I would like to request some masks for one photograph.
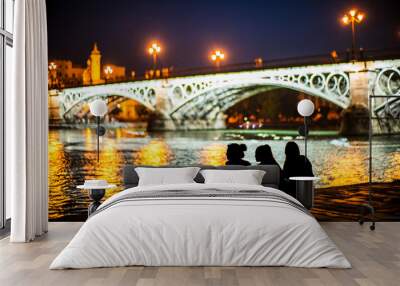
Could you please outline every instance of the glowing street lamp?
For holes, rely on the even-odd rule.
[[[105,116],[108,111],[107,103],[105,101],[98,99],[96,99],[89,104],[90,111],[92,115],[96,116],[97,126],[96,132],[97,138],[97,160],[99,163],[99,143],[100,145],[99,137],[104,135],[106,131],[104,127],[100,125],[100,121],[101,117]]]
[[[353,59],[355,59],[355,48],[356,44],[355,29],[355,25],[360,23],[364,20],[365,16],[363,13],[355,9],[352,9],[342,17],[342,20],[343,24],[347,25],[351,24],[352,32],[352,51]]]
[[[219,68],[221,63],[225,58],[225,54],[220,50],[215,50],[211,55],[211,60],[215,63],[217,68]]]
[[[155,71],[157,64],[157,57],[158,55],[161,51],[161,46],[155,42],[148,48],[149,55],[150,54],[152,56],[153,60],[153,68]]]
[[[314,104],[311,100],[307,99],[304,99],[299,102],[297,106],[297,110],[300,115],[304,117],[304,127],[299,130],[302,136],[303,134],[305,141],[305,156],[307,159],[307,137],[309,132],[308,123],[308,119],[314,112],[315,108]]]
[[[57,69],[57,66],[54,62],[50,62],[49,67],[48,66],[49,70],[53,70]]]
[[[50,62],[48,67],[49,71],[50,79],[50,87],[52,88],[54,87],[57,80],[57,73],[56,68],[57,70],[57,66],[54,62]]]
[[[108,81],[113,72],[113,70],[111,66],[107,66],[104,68],[104,72],[106,76],[106,81]]]
[[[255,63],[255,67],[258,68],[262,67],[263,65],[263,60],[260,56],[258,59],[257,57],[254,61]]]

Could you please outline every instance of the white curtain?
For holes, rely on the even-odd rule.
[[[13,93],[11,98],[6,99],[7,112],[6,117],[6,132],[7,136],[6,145],[6,166],[8,170],[6,178],[6,186],[11,188],[11,233],[10,242],[28,242],[48,231],[48,226],[48,98],[47,85],[48,75],[46,6],[45,0],[16,0],[15,4],[14,57],[15,61],[13,75]]]

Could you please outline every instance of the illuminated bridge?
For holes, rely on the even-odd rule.
[[[368,96],[372,94],[387,95],[399,95],[400,100],[400,58],[389,60],[376,60],[296,66],[292,67],[264,68],[230,72],[223,72],[175,77],[166,79],[144,80],[64,89],[58,92],[57,97],[60,117],[67,121],[85,103],[97,98],[115,97],[132,99],[142,104],[155,113],[158,119],[156,125],[160,129],[168,130],[181,129],[210,129],[224,127],[224,112],[232,106],[245,99],[265,91],[281,88],[285,88],[302,92],[315,97],[319,97],[331,102],[345,109],[355,106],[368,106]],[[374,102],[373,110],[384,110],[383,99],[379,102]],[[391,103],[398,104],[396,97]]]

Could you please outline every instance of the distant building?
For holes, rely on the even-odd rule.
[[[95,84],[99,84],[104,83],[104,81],[101,77],[101,55],[100,51],[99,51],[96,43],[95,43],[88,60],[87,61],[87,68],[84,70],[83,75],[83,84],[86,85]]]
[[[48,79],[49,87],[54,88],[61,88],[66,86],[77,85],[81,85],[83,81],[82,82],[83,71],[84,73],[84,68],[77,66],[73,65],[72,61],[68,60],[52,60],[49,64],[49,68]]]
[[[95,43],[88,60],[87,61],[87,67],[83,73],[83,85],[99,84],[103,83],[107,81],[120,81],[126,79],[126,68],[122,66],[118,66],[113,64],[109,64],[102,66],[101,61],[101,54],[96,43]]]
[[[125,79],[126,79],[126,68],[121,66],[119,66],[112,64],[108,64],[103,66],[102,74],[103,78],[107,81],[121,81]]]
[[[71,87],[69,86],[90,85],[101,84],[107,82],[121,81],[126,79],[126,68],[122,66],[118,66],[114,64],[109,64],[102,66],[101,61],[101,53],[96,43],[95,43],[93,48],[87,61],[87,67],[84,68],[74,65],[71,60],[53,60],[49,61],[48,84],[50,89],[58,88]]]

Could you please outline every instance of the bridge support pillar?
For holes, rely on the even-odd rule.
[[[63,120],[60,115],[60,104],[58,94],[56,90],[49,90],[48,95],[49,93],[48,102],[49,122],[51,124],[58,124]]]
[[[346,109],[342,111],[341,118],[340,135],[350,136],[367,135],[369,128],[369,111],[368,107],[369,85],[371,78],[371,73],[366,71],[361,71],[359,72],[354,72],[349,74],[350,80],[350,90],[351,102],[350,106]]]
[[[168,95],[168,86],[162,86],[154,90],[156,94],[155,99],[155,111],[153,115],[150,119],[148,127],[149,130],[158,130],[163,131],[172,130],[176,130],[175,125],[173,121],[168,114],[172,107],[171,101]]]
[[[168,131],[177,130],[176,125],[172,119],[167,117],[163,114],[156,112],[151,117],[148,124],[148,130],[151,131]]]
[[[222,129],[226,128],[225,119],[225,115],[219,110],[215,110],[215,113],[210,113],[209,115],[210,119],[206,118],[197,119],[183,118],[179,116],[172,118],[170,115],[170,113],[173,108],[173,104],[171,100],[170,96],[168,92],[168,84],[159,88],[155,90],[156,94],[155,103],[155,111],[149,123],[148,128],[150,130],[164,131],[179,130],[193,130],[216,129]]]
[[[216,115],[216,116],[209,119],[200,119],[185,121],[183,121],[179,128],[185,130],[208,130],[225,129],[226,127],[226,116],[221,112]]]

